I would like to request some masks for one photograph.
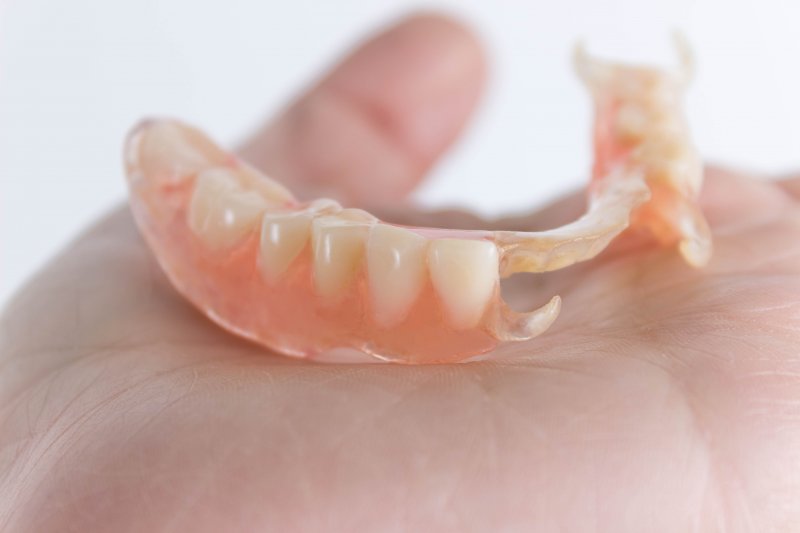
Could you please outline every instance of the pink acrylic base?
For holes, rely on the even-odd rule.
[[[447,326],[442,307],[429,281],[403,322],[388,329],[373,322],[364,268],[357,273],[356,280],[344,294],[334,299],[323,299],[314,293],[309,244],[278,282],[273,284],[266,282],[258,268],[256,235],[252,235],[234,248],[223,253],[210,251],[188,228],[186,211],[194,180],[189,179],[176,186],[157,188],[146,182],[134,186],[132,201],[133,209],[148,242],[166,273],[179,291],[213,320],[228,329],[279,352],[300,357],[323,358],[326,353],[341,348],[352,348],[368,354],[377,359],[409,363],[442,363],[459,361],[492,350],[499,342],[483,327],[457,331]]]

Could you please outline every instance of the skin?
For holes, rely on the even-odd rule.
[[[126,209],[117,209],[73,242],[25,286],[8,307],[0,324],[0,531],[448,531],[799,531],[800,519],[800,178],[769,181],[711,168],[701,201],[713,228],[716,248],[712,263],[704,270],[690,270],[673,250],[622,244],[588,264],[507,286],[509,300],[538,304],[557,292],[565,298],[563,314],[545,336],[505,348],[493,362],[444,366],[328,365],[298,361],[265,352],[216,328],[172,291],[141,240]],[[348,201],[401,201],[462,129],[480,93],[485,67],[477,40],[458,24],[432,14],[408,18],[365,44],[242,148],[243,155],[303,193],[331,192]],[[583,207],[580,193],[514,224],[536,230],[575,218]],[[404,212],[406,221],[462,225],[476,222],[463,213],[419,214]]]

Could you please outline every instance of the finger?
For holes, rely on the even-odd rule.
[[[324,193],[351,202],[385,203],[403,197],[417,184],[436,159],[457,137],[476,103],[484,81],[484,60],[475,36],[457,23],[440,15],[414,15],[373,38],[359,48],[262,131],[256,134],[241,150],[243,156],[276,178],[290,183],[299,194]]]

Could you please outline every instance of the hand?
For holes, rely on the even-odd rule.
[[[800,178],[770,183],[734,173],[710,170],[702,201],[714,231],[716,252],[709,268],[692,271],[674,251],[651,248],[605,255],[581,267],[539,277],[540,282],[521,284],[512,298],[537,303],[558,292],[564,299],[563,313],[549,332],[531,341],[507,346],[498,361],[447,366],[325,365],[270,354],[217,328],[180,298],[162,276],[123,207],[73,242],[28,284],[11,303],[0,326],[0,531],[273,531],[342,530],[739,531],[797,531],[800,522]],[[300,191],[326,190],[352,201],[400,199],[413,188],[462,127],[480,91],[485,69],[475,39],[454,23],[433,15],[408,19],[362,47],[244,148],[243,155]],[[529,227],[554,226],[580,214],[579,194],[527,220]]]

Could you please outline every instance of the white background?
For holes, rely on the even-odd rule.
[[[800,41],[797,37],[800,3],[794,0],[671,0],[651,3],[640,0],[455,0],[424,3],[397,0],[202,1],[198,0],[0,0],[0,303],[77,232],[125,197],[119,152],[124,133],[140,117],[153,114],[173,115],[197,124],[227,144],[234,144],[265,117],[270,115],[358,40],[395,18],[420,7],[449,10],[475,28],[485,42],[492,64],[492,82],[471,129],[438,168],[419,197],[427,204],[462,203],[486,212],[534,206],[584,181],[589,163],[588,132],[590,119],[588,102],[571,71],[570,52],[576,39],[585,36],[592,50],[631,59],[670,62],[669,31],[681,27],[694,45],[698,58],[698,76],[689,96],[689,111],[697,142],[707,158],[761,171],[780,172],[800,166]]]

